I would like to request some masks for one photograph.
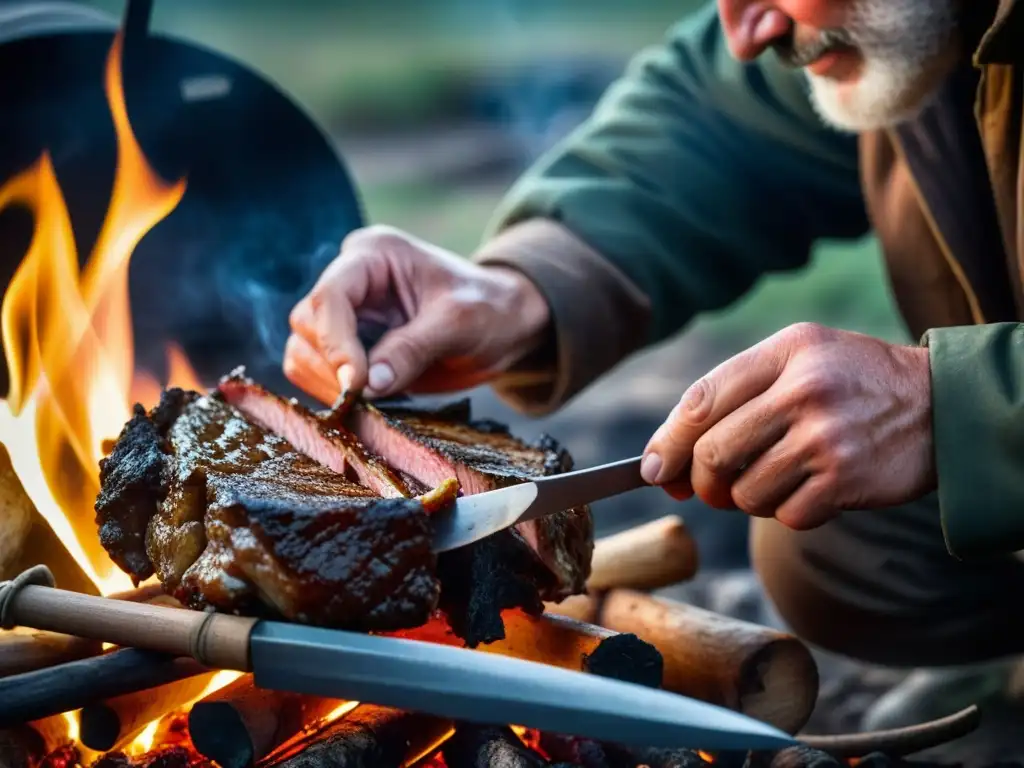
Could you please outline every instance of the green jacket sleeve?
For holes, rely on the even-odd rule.
[[[537,162],[511,189],[492,222],[491,236],[476,258],[520,268],[540,286],[553,309],[557,351],[547,385],[498,384],[498,391],[520,409],[543,412],[552,410],[630,353],[679,331],[696,313],[722,308],[743,295],[765,272],[803,267],[816,238],[858,237],[869,229],[860,189],[856,138],[825,127],[810,106],[803,76],[766,54],[757,63],[742,64],[730,57],[713,1],[671,29],[664,42],[640,53],[604,96],[589,119]]]
[[[1024,401],[1024,324],[998,323],[986,325],[932,329],[922,339],[929,349],[932,381],[933,434],[940,510],[947,547],[952,555],[965,559],[1024,550]]]

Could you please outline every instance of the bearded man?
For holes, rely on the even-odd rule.
[[[892,345],[866,336],[808,325],[790,327],[721,365],[690,387],[647,446],[643,475],[680,499],[695,494],[715,507],[740,509],[753,516],[752,558],[771,600],[790,627],[813,645],[878,664],[924,668],[871,712],[864,725],[878,727],[940,713],[1002,690],[1010,657],[1024,650],[1024,614],[1009,597],[1024,593],[1024,565],[1012,554],[1024,547],[1024,220],[1021,216],[1024,0],[721,0],[673,28],[664,44],[643,52],[609,90],[589,120],[544,157],[510,191],[482,248],[468,261],[394,230],[371,228],[354,233],[308,297],[295,308],[285,367],[291,380],[327,402],[349,385],[382,395],[401,390],[450,391],[488,382],[523,413],[548,414],[627,356],[680,330],[696,315],[737,301],[765,273],[803,267],[816,240],[878,234],[894,295],[917,346]],[[382,312],[394,328],[366,355],[355,336],[356,315]]]

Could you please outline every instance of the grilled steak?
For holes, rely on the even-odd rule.
[[[472,422],[467,400],[434,412],[402,406],[390,406],[385,409],[366,403],[356,403],[349,413],[347,423],[363,443],[397,469],[431,487],[444,478],[457,476],[462,493],[475,494],[571,470],[571,457],[550,438],[544,437],[536,445],[529,445],[512,436],[503,425],[492,422]],[[568,510],[517,526],[516,533],[530,546],[554,577],[542,590],[541,598],[556,601],[583,591],[589,574],[593,543],[593,526],[589,507]]]
[[[453,630],[471,647],[504,637],[501,611],[513,607],[539,614],[543,599],[558,599],[584,589],[593,543],[589,509],[570,510],[435,557],[431,551],[430,513],[452,501],[456,492],[476,493],[571,469],[571,459],[548,438],[533,446],[512,437],[502,425],[472,421],[468,400],[431,410],[353,402],[344,425],[336,412],[327,417],[270,392],[237,370],[225,377],[211,395],[170,389],[149,414],[139,406],[101,466],[101,490],[96,506],[101,542],[115,562],[138,582],[156,573],[165,589],[189,606],[247,613],[273,613],[297,621],[368,631],[388,631],[422,625],[436,606],[444,611]]]
[[[145,527],[145,556],[166,590],[190,607],[252,613],[271,611],[292,620],[365,631],[382,631],[415,626],[426,621],[437,603],[439,590],[427,511],[451,501],[457,488],[451,481],[427,499],[383,498],[296,450],[287,440],[252,423],[221,397],[170,390],[151,415],[137,410],[100,470],[105,479],[96,511],[103,545],[118,564],[139,580],[148,569],[140,564],[139,531]],[[162,418],[177,403],[177,419]],[[159,483],[154,482],[156,464],[160,464]]]

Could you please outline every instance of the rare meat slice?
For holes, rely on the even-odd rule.
[[[426,491],[421,484],[412,485],[377,456],[368,453],[355,436],[342,426],[329,424],[294,400],[288,400],[269,391],[245,375],[244,369],[239,368],[221,380],[217,388],[224,399],[257,425],[284,438],[302,453],[315,459],[325,466],[371,489],[384,498],[407,498]]]
[[[425,499],[383,498],[303,454],[282,437],[253,424],[219,395],[202,396],[192,393],[172,423],[157,423],[157,414],[136,413],[107,459],[104,518],[126,520],[116,527],[135,536],[108,535],[102,543],[116,562],[124,551],[138,559],[137,533],[145,517],[145,555],[166,590],[191,608],[281,615],[295,621],[365,631],[384,631],[416,626],[426,621],[438,602],[439,588],[428,510],[450,503],[456,490],[453,480]],[[148,482],[114,484],[112,478],[135,476],[119,466],[127,454],[154,456],[154,449],[162,456],[159,487],[154,487],[152,466],[145,475]],[[118,487],[133,488],[147,502],[115,505]],[[133,438],[134,454],[120,444]]]
[[[534,445],[529,445],[512,436],[503,426],[492,422],[471,422],[467,401],[434,411],[391,405],[385,410],[364,402],[356,403],[349,412],[348,425],[368,449],[385,458],[392,466],[429,486],[455,475],[464,494],[480,493],[572,469],[571,457],[552,440],[546,437]],[[589,573],[593,542],[592,518],[588,506],[568,510],[517,526],[516,533],[536,554],[553,577],[537,585],[543,599],[560,600],[571,594],[583,592]]]

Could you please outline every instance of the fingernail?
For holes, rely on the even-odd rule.
[[[645,482],[652,485],[656,484],[662,467],[662,461],[659,455],[655,453],[650,453],[642,460],[640,469],[641,475]]]
[[[368,385],[370,389],[376,392],[382,392],[388,389],[395,381],[395,374],[391,366],[385,363],[376,363],[369,368],[368,377]]]
[[[342,393],[349,391],[352,386],[352,382],[354,374],[351,365],[348,364],[344,364],[337,369],[337,379]]]

